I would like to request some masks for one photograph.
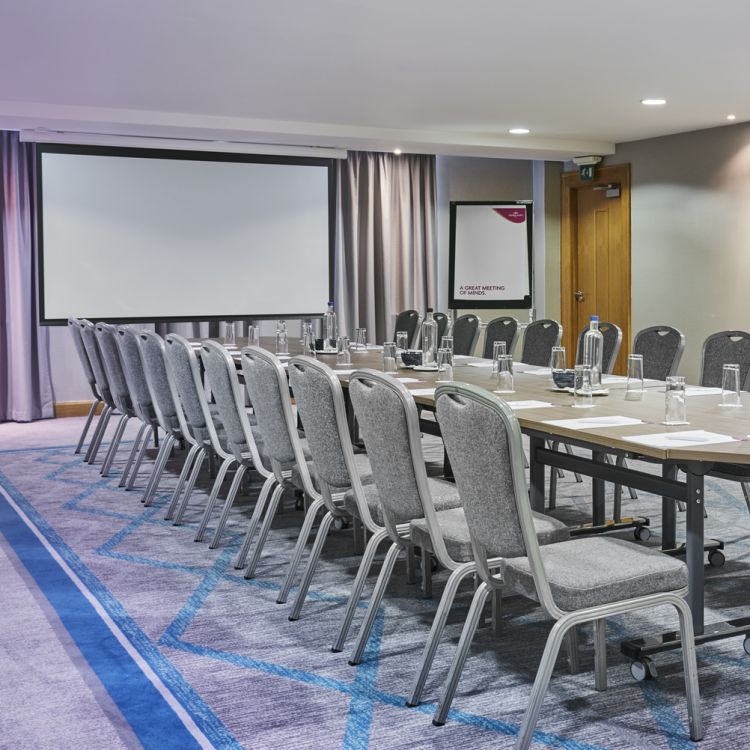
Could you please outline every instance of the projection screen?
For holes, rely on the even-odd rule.
[[[333,296],[333,171],[332,160],[121,148],[39,145],[37,165],[38,267],[41,323],[63,323],[69,315],[116,322],[308,317],[321,314]]]

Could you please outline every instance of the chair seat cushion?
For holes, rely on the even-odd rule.
[[[354,460],[360,479],[363,484],[368,484],[372,482],[372,473],[370,463],[366,454],[354,454]],[[308,469],[315,490],[320,493],[317,470],[313,461],[307,461]],[[296,464],[292,469],[291,482],[299,489],[304,489],[298,466]],[[336,488],[332,487],[331,491],[336,493],[348,490],[348,488]]]
[[[441,511],[436,514],[448,554],[455,562],[468,562],[474,559],[469,532],[463,509],[459,507]],[[550,544],[565,541],[570,538],[569,528],[563,523],[549,516],[534,512],[533,517],[535,529],[540,544]],[[425,518],[413,520],[410,525],[412,542],[421,548],[434,552],[433,546],[427,526],[427,522]]]
[[[439,511],[459,507],[461,503],[455,486],[451,483],[428,477],[428,484],[435,509]],[[372,484],[363,486],[366,502],[373,520],[379,526],[384,526],[384,520],[382,508],[376,486]],[[357,503],[352,489],[345,494],[344,505],[347,511],[355,517],[360,518]]]
[[[601,537],[578,538],[567,542],[540,547],[540,552],[555,603],[564,611],[573,611],[662,592],[675,591],[687,587],[687,566],[681,561],[670,557],[655,549],[646,548],[623,540]],[[512,588],[533,599],[537,598],[528,557],[507,560],[503,578]]]

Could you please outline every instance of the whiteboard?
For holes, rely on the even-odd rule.
[[[530,308],[532,304],[532,203],[528,201],[498,202],[450,202],[450,225],[449,306],[454,309],[469,308]]]
[[[43,323],[60,323],[70,315],[114,322],[308,317],[321,314],[332,297],[331,209],[333,197],[330,160],[130,149],[44,145],[38,151],[38,211],[40,312]]]

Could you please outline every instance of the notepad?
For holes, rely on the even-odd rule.
[[[470,367],[483,368],[492,368],[494,362],[490,361],[483,361],[479,362],[471,362],[466,365]],[[456,357],[453,358],[456,359]]]
[[[337,369],[333,371],[338,375],[347,375],[351,374],[356,370],[352,369]]]
[[[550,407],[554,405],[550,403],[536,400],[519,400],[517,401],[507,401],[506,403],[514,410],[532,409]]]
[[[718,387],[687,386],[686,386],[684,395],[690,397],[695,396],[718,395],[722,395],[722,389]],[[659,392],[664,393],[666,389],[660,389]]]
[[[542,376],[551,376],[552,373],[551,368],[538,367],[540,368],[519,369],[519,372],[523,372],[525,374],[535,375]]]
[[[434,395],[436,388],[419,388],[417,389],[413,389],[409,391],[413,397],[422,396],[430,396]]]
[[[622,416],[602,416],[600,417],[588,417],[558,420],[545,421],[544,424],[576,430],[592,429],[610,427],[635,425],[644,423],[642,420],[634,418]]]
[[[411,377],[396,377],[396,379],[404,383],[416,383],[421,382],[419,379]]]
[[[732,436],[701,430],[683,430],[674,432],[632,436],[624,436],[623,439],[646,446],[658,448],[676,450],[703,446],[707,445],[740,442]]]

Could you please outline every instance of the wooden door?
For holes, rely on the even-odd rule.
[[[630,311],[631,282],[630,273],[630,200],[629,165],[618,165],[599,169],[594,180],[585,182],[580,180],[578,173],[563,173],[562,178],[561,248],[561,313],[565,343],[569,363],[574,362],[578,335],[583,328],[588,326],[590,316],[595,313],[601,320],[617,324],[622,329],[623,341],[613,372],[624,374],[631,342]]]

